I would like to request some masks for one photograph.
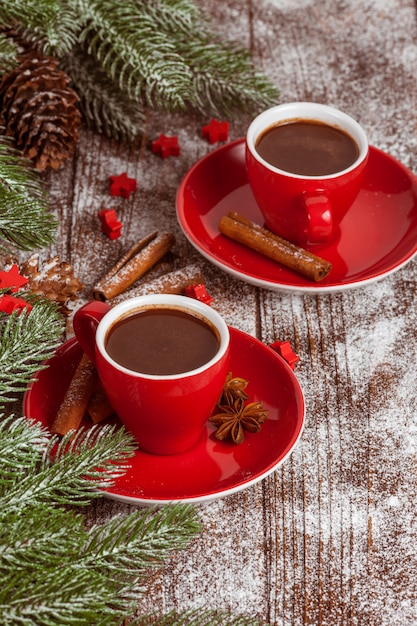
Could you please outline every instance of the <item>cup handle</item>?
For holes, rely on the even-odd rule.
[[[77,339],[82,348],[94,365],[95,363],[95,337],[97,328],[101,320],[110,309],[109,305],[100,301],[93,301],[84,305],[74,313],[73,323],[74,331]]]
[[[301,198],[307,217],[307,243],[322,243],[328,240],[333,230],[332,211],[329,199],[324,190],[318,190],[314,191],[309,191],[301,193]]]

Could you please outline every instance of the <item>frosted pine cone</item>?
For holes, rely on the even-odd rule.
[[[81,123],[81,115],[77,107],[79,98],[74,90],[69,86],[70,79],[68,75],[57,67],[59,62],[55,59],[32,52],[22,56],[20,65],[4,76],[0,83],[0,125],[5,127],[6,135],[14,137],[17,146],[27,158],[32,159],[37,169],[42,171],[48,167],[56,169],[72,154],[75,148]]]
[[[42,295],[49,299],[58,303],[63,314],[68,315],[70,311],[68,305],[69,301],[76,299],[77,295],[84,287],[83,283],[74,275],[74,271],[71,265],[67,262],[62,261],[56,256],[39,265],[39,254],[34,254],[22,265],[21,270],[22,275],[29,279],[29,288],[33,293]]]

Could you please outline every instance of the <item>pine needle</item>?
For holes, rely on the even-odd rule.
[[[17,46],[13,41],[9,39],[2,33],[0,33],[0,78],[5,73],[10,71],[17,66],[17,58],[18,50]]]
[[[64,329],[64,321],[55,304],[45,298],[19,291],[19,296],[32,305],[31,313],[16,311],[9,315],[0,312],[0,405],[16,400],[18,394],[24,391],[41,366],[42,362],[50,357],[57,346]]]
[[[85,48],[100,64],[112,80],[116,81],[121,91],[126,91],[129,97],[148,106],[166,107],[171,110],[184,108],[190,96],[191,76],[189,69],[176,51],[175,40],[171,33],[167,34],[154,19],[155,10],[147,12],[147,3],[127,0],[116,6],[113,0],[79,0],[79,7],[87,23],[80,34],[79,41]]]
[[[193,74],[193,95],[191,103],[197,110],[203,113],[209,111],[214,115],[223,115],[232,117],[242,111],[248,114],[253,114],[261,108],[266,108],[277,101],[278,91],[272,83],[262,74],[255,70],[248,51],[234,44],[215,41],[206,33],[199,33],[192,40],[188,40],[179,50],[183,57],[189,65]]]
[[[200,530],[194,509],[181,505],[175,505],[158,512],[148,509],[140,509],[124,518],[119,518],[103,525],[102,536],[106,538],[103,545],[96,535],[94,543],[90,539],[91,531],[86,530],[79,515],[57,509],[29,509],[27,528],[20,516],[16,518],[2,516],[0,531],[0,573],[2,577],[2,585],[0,589],[0,614],[6,624],[119,624],[122,617],[126,617],[134,611],[140,591],[140,583],[150,564],[141,561],[140,543],[154,545],[154,536],[163,530],[165,536],[172,535],[172,540],[164,551],[165,558],[170,550],[185,547]],[[118,575],[119,553],[116,546],[122,547],[125,553],[130,550],[130,564],[127,559],[123,575]],[[154,553],[158,565],[161,565],[161,553],[158,547]],[[112,551],[108,549],[110,534],[115,534]],[[177,532],[188,540],[176,542],[175,537]],[[132,536],[141,535],[141,542],[133,541]],[[15,544],[15,551],[11,549],[11,539]],[[7,534],[8,525],[13,531]],[[101,558],[104,552],[107,559]]]
[[[90,503],[91,499],[100,495],[99,489],[110,488],[118,477],[125,473],[128,460],[132,455],[136,445],[133,439],[124,429],[106,425],[93,427],[88,431],[81,430],[76,433],[69,433],[58,445],[58,439],[53,437],[44,451],[40,463],[17,475],[20,479],[10,483],[2,498],[3,512],[11,511],[46,503],[86,505]]]
[[[14,147],[11,139],[0,135],[0,249],[10,251],[10,249],[31,250],[44,247],[54,241],[58,222],[49,211],[49,203],[47,194],[40,177],[29,160],[23,158],[22,153]]]
[[[195,508],[184,505],[173,505],[157,510],[137,509],[125,517],[121,515],[87,529],[82,515],[60,505],[71,503],[83,504],[91,501],[97,486],[97,472],[106,475],[101,484],[108,484],[126,467],[125,462],[133,450],[134,442],[128,433],[108,427],[95,427],[96,435],[88,440],[82,437],[69,447],[66,439],[61,450],[51,458],[52,449],[57,440],[47,438],[44,429],[22,418],[9,417],[0,422],[0,578],[0,614],[2,623],[31,625],[82,624],[86,623],[117,624],[135,610],[142,583],[149,570],[161,566],[172,551],[186,548],[202,529]]]
[[[190,534],[194,536],[200,533],[202,529],[201,525],[197,519],[195,509],[188,505],[182,507],[168,506],[156,511],[153,516],[145,515],[143,509],[138,510],[127,518],[116,517],[104,526],[94,526],[90,532],[90,541],[85,557],[87,563],[94,558],[90,565],[94,564],[97,568],[106,567],[112,569],[115,573],[122,574],[127,571],[133,572],[139,577],[160,566],[170,551],[183,548],[189,543]],[[174,526],[176,533],[171,533]],[[131,560],[134,553],[135,559]]]
[[[8,25],[18,22],[21,36],[27,41],[47,55],[55,55],[59,57],[69,51],[75,43],[80,26],[79,17],[67,1],[63,0],[1,0],[0,7],[0,23]]]
[[[17,418],[13,415],[6,417],[0,414],[0,494],[15,483],[28,472],[33,471],[38,466],[40,457],[49,444],[50,435],[46,429],[42,428],[40,424],[36,422],[29,422],[22,418]]]
[[[63,58],[61,65],[71,78],[74,86],[80,97],[80,107],[87,125],[91,128],[107,136],[118,140],[133,141],[137,135],[143,132],[145,124],[145,113],[141,103],[131,99],[125,91],[120,90],[116,81],[111,80],[104,70],[97,66],[97,62],[84,50],[76,45],[70,53]]]

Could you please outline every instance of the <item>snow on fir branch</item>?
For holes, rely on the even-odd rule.
[[[80,24],[77,12],[72,8],[71,3],[65,0],[57,2],[56,0],[3,0],[0,4],[0,24],[15,27],[22,39],[35,46],[43,49],[44,53],[59,56],[66,53],[75,44]]]
[[[23,158],[22,153],[15,148],[11,138],[0,135],[0,249],[10,251],[10,249],[31,250],[43,247],[54,241],[58,222],[49,210],[49,200],[42,181],[30,160]]]
[[[91,499],[99,495],[99,489],[111,488],[117,478],[125,473],[128,459],[133,455],[136,445],[131,436],[122,428],[106,425],[69,433],[59,441],[57,436],[51,437],[43,452],[42,458],[31,471],[18,472],[13,486],[9,486],[7,498],[3,505],[3,511],[15,511],[25,507],[34,507],[52,503],[82,505],[89,504]]]
[[[93,57],[85,54],[81,46],[77,45],[73,48],[70,56],[66,56],[62,63],[63,66],[77,88],[80,99],[80,106],[84,114],[84,121],[88,127],[110,138],[131,140],[142,132],[145,124],[145,109],[129,98],[107,74],[104,70],[99,67]]]
[[[19,393],[23,392],[40,368],[43,361],[49,357],[57,346],[64,330],[63,319],[55,304],[45,298],[22,293],[18,295],[32,305],[32,310],[28,313],[15,310],[10,315],[0,312],[0,405],[17,399]]]
[[[0,421],[0,572],[2,583],[0,590],[0,620],[5,624],[45,625],[78,624],[119,624],[136,610],[144,578],[149,570],[161,565],[171,551],[184,548],[202,530],[195,511],[190,507],[178,505],[154,511],[150,509],[138,509],[125,516],[117,516],[102,524],[87,528],[83,514],[63,504],[88,503],[98,494],[97,485],[85,471],[87,467],[95,469],[109,485],[123,466],[132,451],[132,439],[126,432],[109,427],[95,427],[95,436],[87,441],[82,433],[78,435],[70,450],[51,460],[51,447],[56,443],[39,425],[11,416]],[[50,469],[55,467],[55,480],[50,480]],[[84,461],[70,464],[80,455]]]
[[[203,11],[191,0],[39,0],[34,11],[30,0],[3,0],[0,10],[0,24],[21,42],[60,59],[62,68],[68,73],[77,92],[86,124],[109,136],[130,140],[143,130],[144,111],[146,107],[169,111],[184,111],[190,109],[204,115],[233,117],[242,112],[250,115],[276,102],[278,90],[268,78],[256,70],[249,51],[237,44],[221,39],[212,29],[211,23]],[[129,117],[129,121],[123,125],[123,113]]]
[[[8,38],[2,33],[0,33],[0,77],[5,72],[9,71],[14,68],[17,64],[18,47],[12,40]]]

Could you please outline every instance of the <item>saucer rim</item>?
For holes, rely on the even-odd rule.
[[[317,283],[306,282],[306,284],[296,285],[286,282],[272,281],[254,276],[247,272],[242,272],[225,262],[217,258],[201,246],[198,237],[194,235],[194,231],[188,228],[188,222],[184,215],[184,203],[180,204],[180,200],[183,196],[190,177],[196,170],[204,165],[205,161],[215,157],[220,153],[234,148],[245,143],[245,138],[240,138],[223,145],[213,150],[194,163],[184,176],[177,191],[176,200],[176,212],[177,220],[184,235],[191,245],[209,262],[233,277],[255,286],[277,292],[323,295],[333,293],[338,293],[362,287],[376,283],[398,271],[410,262],[417,254],[417,237],[415,246],[409,250],[399,262],[385,270],[360,278],[328,285]],[[369,145],[369,151],[377,153],[389,160],[404,171],[417,187],[417,177],[402,163],[387,153],[373,145]]]

